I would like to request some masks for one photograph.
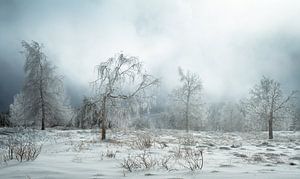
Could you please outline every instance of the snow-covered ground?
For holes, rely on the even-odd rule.
[[[39,131],[38,134],[44,136],[42,141],[43,145],[42,152],[35,161],[18,163],[15,159],[6,163],[2,162],[0,168],[0,178],[6,179],[13,178],[45,178],[49,179],[54,178],[88,178],[92,179],[105,178],[139,178],[143,177],[150,178],[273,178],[300,178],[300,132],[274,132],[274,140],[267,140],[267,133],[262,132],[254,133],[230,133],[208,132],[191,132],[187,135],[184,131],[172,130],[147,130],[141,131],[119,130],[108,131],[108,140],[104,141],[99,141],[99,131],[95,130],[63,130],[49,129],[46,131]],[[192,172],[188,167],[188,158],[185,156],[188,150],[193,154],[203,150],[203,166],[202,170],[197,169]],[[132,173],[122,167],[122,163],[132,161],[139,162],[143,155],[149,165],[148,167],[132,167]],[[7,131],[12,129],[0,129],[2,145],[7,139]],[[192,161],[201,161],[199,155],[193,155]],[[142,145],[148,142],[149,146]]]

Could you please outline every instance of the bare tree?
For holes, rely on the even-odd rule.
[[[22,45],[25,50],[21,52],[25,55],[25,64],[24,68],[25,72],[25,81],[22,92],[24,98],[24,102],[25,119],[35,118],[34,124],[39,123],[39,119],[41,119],[41,129],[44,130],[47,121],[49,125],[57,125],[61,123],[65,118],[71,110],[64,94],[62,79],[61,77],[55,74],[55,68],[47,59],[46,55],[42,51],[42,45],[36,42],[28,43],[22,40]]]
[[[97,72],[97,76],[96,80],[92,82],[93,87],[96,94],[96,103],[100,103],[100,113],[99,119],[101,122],[101,129],[102,133],[101,138],[102,140],[106,139],[106,130],[108,126],[108,108],[109,104],[113,109],[113,105],[118,101],[123,100],[131,100],[139,97],[143,95],[144,90],[159,83],[157,79],[143,71],[142,64],[137,57],[127,57],[122,54],[118,54],[110,58],[105,62],[100,63],[100,65],[96,66]]]
[[[250,97],[247,102],[247,111],[251,114],[255,114],[258,119],[262,120],[264,125],[267,129],[269,133],[269,139],[273,139],[273,125],[274,119],[282,117],[285,113],[290,112],[290,103],[293,98],[295,98],[296,91],[292,91],[288,96],[284,96],[284,95],[280,87],[280,83],[272,79],[265,77],[263,77],[260,82],[260,83],[255,85],[254,87],[250,92]]]
[[[179,71],[181,86],[173,91],[173,96],[176,101],[180,103],[183,103],[184,107],[183,112],[184,110],[184,117],[186,130],[187,132],[189,131],[189,127],[190,117],[192,113],[191,107],[197,107],[196,112],[201,110],[200,109],[200,96],[202,88],[202,84],[200,79],[198,75],[189,71],[185,72],[179,67],[178,71]]]

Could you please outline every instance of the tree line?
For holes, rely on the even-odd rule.
[[[283,92],[279,82],[264,75],[261,80],[250,89],[248,96],[238,102],[219,102],[206,104],[203,98],[203,86],[199,74],[179,68],[178,73],[180,85],[173,90],[167,97],[162,97],[159,90],[162,81],[146,72],[142,63],[139,58],[126,55],[122,53],[117,54],[96,66],[97,71],[95,80],[90,83],[93,95],[84,98],[79,108],[73,108],[65,94],[62,76],[58,75],[54,66],[43,51],[43,46],[37,42],[30,42],[22,41],[23,53],[25,60],[24,70],[25,78],[22,90],[14,96],[14,100],[10,107],[8,124],[16,126],[39,127],[43,131],[46,127],[63,126],[85,128],[99,127],[101,131],[101,139],[106,139],[106,130],[111,127],[122,128],[126,127],[147,128],[163,128],[191,130],[236,131],[268,131],[269,139],[273,139],[273,130],[300,130],[300,106],[296,99],[297,92],[293,91],[287,94]]]

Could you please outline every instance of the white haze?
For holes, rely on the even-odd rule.
[[[6,20],[1,22],[1,48],[11,47],[17,53],[20,49],[20,40],[33,40],[43,43],[49,58],[58,66],[61,73],[76,86],[83,86],[80,88],[88,88],[89,82],[95,78],[94,66],[119,52],[140,57],[144,62],[149,72],[161,78],[164,89],[171,90],[178,82],[177,66],[188,69],[199,74],[203,82],[204,93],[213,99],[222,99],[245,96],[249,90],[264,74],[279,80],[288,89],[299,88],[300,42],[292,43],[294,38],[299,40],[300,24],[300,1],[294,0],[204,0],[171,0],[157,1],[153,0],[99,1],[94,0],[84,1],[30,1],[3,1],[3,8],[10,9],[0,15]],[[298,51],[297,55],[290,55]]]

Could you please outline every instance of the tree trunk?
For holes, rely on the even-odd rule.
[[[40,58],[39,64],[40,68],[41,75],[40,73],[40,82],[39,86],[40,84],[39,88],[41,100],[42,120],[42,125],[41,130],[45,130],[45,104],[43,90],[43,68],[42,63]]]
[[[42,97],[42,125],[41,130],[45,130],[45,110],[44,101]]]
[[[269,120],[269,139],[273,139],[273,112],[271,112]]]
[[[186,132],[189,132],[189,107],[190,103],[189,105],[190,101],[190,93],[189,91],[187,97],[186,112],[186,118],[185,116],[186,120]]]
[[[102,136],[101,134],[101,140],[105,140],[106,138],[106,128],[104,127],[102,127],[102,134],[101,132]]]
[[[274,96],[272,96],[271,105],[269,120],[269,127],[268,125],[269,129],[269,139],[273,139],[273,125],[274,111],[274,105],[275,101]]]
[[[39,88],[40,92],[41,102],[41,106],[42,110],[41,108],[42,112],[42,125],[41,130],[45,130],[45,103],[44,99],[43,90],[42,83],[43,83],[41,79],[40,84],[40,90]]]
[[[106,107],[106,95],[103,99],[102,106],[102,122],[101,129],[102,127],[101,134],[101,140],[105,140],[106,138],[106,134],[107,122]]]
[[[101,124],[101,109],[99,112],[95,110],[94,116],[98,119],[97,122],[97,124],[100,130]]]

